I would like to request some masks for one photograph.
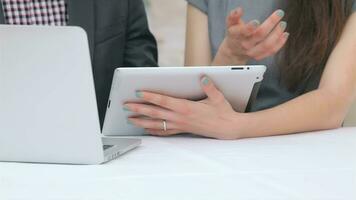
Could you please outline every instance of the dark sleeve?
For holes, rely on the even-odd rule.
[[[205,13],[209,12],[208,11],[208,0],[186,0],[188,3],[200,10]]]
[[[157,44],[155,39],[149,29],[147,19],[145,8],[142,0],[128,0],[128,11],[127,34],[124,59],[124,65],[128,67],[151,67],[158,66],[158,59]]]
[[[356,12],[356,1],[354,1],[352,8],[352,12]]]

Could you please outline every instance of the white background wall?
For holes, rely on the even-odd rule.
[[[159,50],[159,60],[160,66],[180,66],[184,65],[184,57],[185,35],[186,13],[186,6],[187,4],[185,0],[147,0],[148,4],[148,12],[151,29],[155,36],[158,42]]]

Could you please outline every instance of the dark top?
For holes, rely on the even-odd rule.
[[[225,37],[226,28],[225,23],[227,15],[234,9],[241,6],[245,11],[244,13],[243,20],[248,21],[256,19],[262,22],[273,13],[276,9],[286,9],[285,0],[186,0],[192,5],[207,14],[209,23],[209,31],[212,54],[215,56],[220,45]],[[248,62],[248,64],[259,64],[267,66],[267,71],[265,75],[255,102],[251,107],[251,111],[257,111],[273,107],[295,98],[311,90],[317,89],[320,81],[321,75],[316,76],[305,82],[300,84],[296,91],[289,91],[285,85],[280,80],[280,73],[275,61],[275,57],[271,57],[258,62],[253,60]],[[356,4],[354,4],[353,9],[355,12],[356,8]]]
[[[66,0],[68,6],[69,20],[68,25],[79,26],[85,29],[88,35],[94,76],[100,122],[102,126],[104,118],[114,70],[118,67],[134,67],[157,66],[157,48],[155,39],[149,30],[144,6],[142,0]],[[5,24],[3,10],[0,3],[0,24]]]

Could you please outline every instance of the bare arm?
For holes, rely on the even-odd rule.
[[[350,18],[346,26],[343,34],[338,44],[330,57],[322,77],[320,85],[318,89],[290,101],[284,104],[271,109],[259,112],[242,115],[238,113],[234,125],[239,124],[244,124],[248,126],[239,127],[235,132],[239,132],[243,137],[255,137],[260,136],[284,134],[308,131],[328,129],[340,127],[355,97],[356,83],[356,57],[353,55],[356,50],[356,39],[353,34],[356,30],[356,17],[354,13]],[[202,20],[207,20],[206,14],[198,12],[189,16],[188,20]],[[213,62],[210,57],[203,62]],[[200,19],[195,15],[202,15]],[[188,53],[186,56],[191,57]]]
[[[137,114],[147,116],[152,119],[129,118],[131,122],[138,126],[146,129],[146,131],[154,135],[164,136],[187,132],[208,137],[223,139],[234,139],[298,133],[303,132],[336,128],[340,127],[350,107],[356,96],[356,57],[354,54],[356,51],[356,37],[353,36],[356,31],[356,14],[353,14],[349,20],[338,43],[332,53],[328,61],[325,69],[323,73],[319,88],[279,106],[263,111],[252,113],[239,113],[235,112],[229,103],[208,77],[204,77],[201,81],[201,85],[207,96],[205,100],[198,102],[181,99],[145,91],[139,91],[138,96],[152,105],[136,104],[125,104],[129,109]],[[190,58],[188,64],[198,63],[199,66],[212,61],[208,56],[197,58]],[[162,131],[162,121],[156,119],[166,120],[169,128],[170,129]],[[191,48],[195,51],[199,51],[199,43],[194,43]],[[263,55],[267,55],[271,52],[264,52]],[[267,42],[263,46],[270,47]],[[199,55],[192,52],[194,56]],[[198,44],[198,48],[193,46]],[[272,41],[267,38],[267,41]],[[261,25],[261,27],[268,27]]]
[[[324,72],[322,78],[319,88],[314,91],[301,96],[284,104],[271,109],[259,112],[247,114],[241,118],[246,122],[241,132],[242,137],[250,137],[274,135],[337,128],[341,126],[349,108],[355,99],[356,91],[356,59],[355,55],[356,49],[356,39],[354,35],[356,31],[356,14],[352,14],[345,28],[341,38],[329,59]],[[241,119],[240,115],[237,119]]]
[[[207,66],[211,65],[212,60],[212,56],[209,39],[208,23],[208,19],[205,13],[192,6],[188,3],[187,16],[187,23],[185,59],[185,66]]]

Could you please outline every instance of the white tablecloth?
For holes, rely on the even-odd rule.
[[[9,163],[0,163],[0,200],[16,199],[33,200],[51,199],[90,200],[134,200],[138,199],[167,200],[205,200],[274,199],[293,200],[320,199],[351,200],[356,199],[356,128],[346,128],[332,131],[234,141],[221,141],[183,136],[167,138],[143,137],[143,145],[137,149],[116,160],[104,165],[96,166],[83,166]]]

